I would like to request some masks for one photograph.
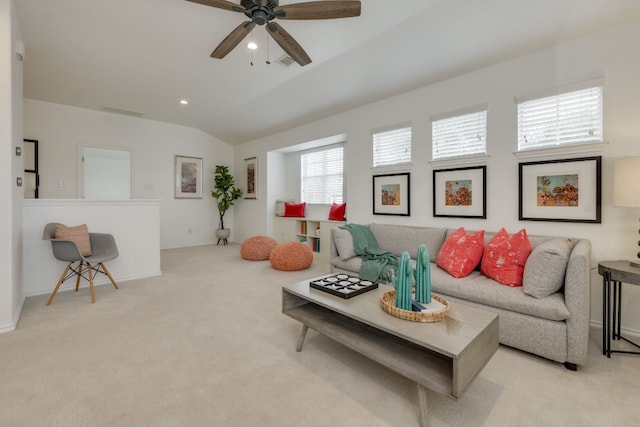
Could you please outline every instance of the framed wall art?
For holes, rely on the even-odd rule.
[[[399,173],[395,174],[377,175],[373,176],[373,214],[384,215],[397,215],[410,216],[410,173]]]
[[[433,217],[455,217],[486,218],[486,165],[477,167],[472,167],[438,170],[433,170]]]
[[[244,167],[246,184],[245,188],[244,197],[246,199],[257,199],[258,185],[258,162],[257,157],[250,158],[244,159]]]
[[[519,163],[519,220],[526,220],[601,223],[601,156],[560,160],[542,161],[523,163]]]
[[[175,198],[202,198],[202,158],[175,155]]]

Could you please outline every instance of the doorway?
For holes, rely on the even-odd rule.
[[[102,147],[92,147],[82,146],[80,152],[80,197],[87,199],[130,199],[132,186],[131,175],[131,152],[125,149]]]

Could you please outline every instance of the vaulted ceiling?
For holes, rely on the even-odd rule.
[[[97,110],[108,107],[141,113],[144,118],[196,127],[231,144],[238,144],[486,66],[539,49],[640,18],[640,0],[363,0],[361,17],[354,18],[306,21],[282,20],[278,21],[306,50],[313,62],[303,67],[295,63],[286,67],[275,62],[285,53],[273,40],[269,41],[264,27],[256,27],[251,36],[260,46],[252,55],[243,42],[222,60],[208,56],[223,38],[246,18],[241,14],[182,0],[15,0],[26,51],[24,66],[24,93],[27,98]],[[180,99],[188,99],[189,105],[180,105]],[[282,0],[281,5],[298,2]]]

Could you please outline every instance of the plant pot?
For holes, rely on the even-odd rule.
[[[230,235],[230,229],[217,229],[215,230],[215,234],[218,240],[217,245],[222,241],[223,244],[226,245],[228,244],[228,239]]]

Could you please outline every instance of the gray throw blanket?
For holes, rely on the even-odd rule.
[[[362,258],[363,262],[359,274],[360,278],[376,282],[382,279],[390,283],[398,265],[398,258],[392,253],[379,247],[376,239],[368,227],[356,224],[348,224],[340,227],[350,232],[352,236],[354,252]]]

